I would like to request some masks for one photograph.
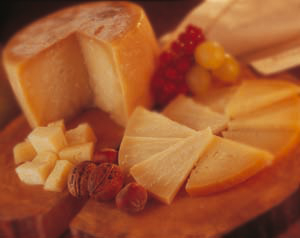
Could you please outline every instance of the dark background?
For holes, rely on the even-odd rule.
[[[69,6],[83,2],[88,2],[86,1],[57,1],[29,0],[18,1],[10,0],[12,1],[2,0],[0,4],[0,43],[3,44],[17,31],[29,23],[45,15],[63,7]],[[200,0],[185,0],[180,1],[132,1],[142,6],[145,10],[152,24],[157,36],[159,36],[163,33],[174,28],[192,8],[201,2]]]

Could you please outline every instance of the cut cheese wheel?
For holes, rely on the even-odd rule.
[[[273,156],[269,152],[252,147],[220,137],[214,136],[214,139],[207,151],[200,157],[199,161],[190,176],[186,185],[186,190],[191,196],[206,195],[213,193],[222,191],[242,182],[246,180],[273,162]]]
[[[260,109],[248,114],[244,115],[233,120],[228,123],[228,127],[230,130],[251,129],[288,129],[292,130],[300,127],[300,97],[293,97]]]
[[[206,129],[198,132],[192,136],[186,138],[177,143],[173,146],[159,153],[154,155],[148,159],[133,166],[130,171],[131,174],[136,181],[147,189],[154,197],[167,204],[171,203],[181,186],[184,182],[201,155],[205,150],[212,140],[213,136],[210,129]]]
[[[195,100],[207,106],[214,111],[218,112],[223,114],[228,103],[231,98],[237,89],[237,86],[229,86],[231,87],[213,88],[209,89],[206,93],[202,95],[195,98]]]
[[[163,151],[181,140],[181,138],[164,138],[142,137],[137,137],[125,136],[122,141],[120,146],[118,158],[119,167],[120,166],[124,173],[128,173],[131,167],[136,164],[149,158],[153,155],[162,151]]]
[[[9,42],[4,50],[4,64],[11,84],[18,100],[31,126],[45,125],[49,122],[64,118],[72,117],[83,108],[94,105],[109,113],[119,124],[125,125],[129,115],[137,105],[150,106],[151,102],[148,87],[150,78],[155,66],[155,62],[158,52],[158,48],[152,28],[142,8],[134,4],[123,2],[103,2],[83,4],[58,11],[35,22],[16,34]]]
[[[282,100],[296,95],[300,93],[300,87],[295,84],[294,83],[277,79],[270,80],[268,79],[261,79],[257,80],[244,80],[230,100],[225,110],[226,115],[231,118],[235,118],[245,114],[250,113],[261,108],[265,107]]]
[[[138,107],[132,115],[129,120],[125,131],[125,136],[146,137],[161,137],[170,138],[174,137],[179,138],[183,138],[192,135],[195,131],[187,127],[176,122],[171,120],[165,116],[159,113],[150,111],[142,107]]]
[[[266,150],[270,152],[277,158],[281,157],[287,154],[299,143],[300,135],[300,130],[236,130],[232,131],[226,131],[222,132],[223,137],[242,143],[246,144],[262,149]]]
[[[167,105],[163,112],[164,115],[177,122],[187,126],[195,130],[202,130],[210,127],[215,134],[219,133],[227,127],[228,120],[227,117],[211,110],[209,108],[197,103],[192,99],[183,95],[179,95]]]

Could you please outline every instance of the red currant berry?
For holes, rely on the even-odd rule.
[[[176,67],[178,70],[179,71],[183,73],[186,73],[190,67],[192,63],[190,59],[190,57],[188,57],[184,55],[185,56],[183,56],[178,59],[177,59],[176,63]]]
[[[176,69],[171,67],[170,67],[166,69],[165,72],[165,77],[169,79],[176,79],[177,75],[178,74]]]
[[[174,56],[171,52],[167,52],[165,51],[163,52],[162,52],[159,58],[160,60],[160,65],[166,65],[168,64],[173,60]]]
[[[182,52],[183,46],[180,42],[175,41],[175,43],[174,41],[171,45],[171,49],[172,49],[174,53],[178,54]]]

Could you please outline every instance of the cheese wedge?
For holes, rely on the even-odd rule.
[[[273,104],[280,101],[299,94],[300,92],[300,87],[292,82],[285,81],[278,79],[268,80],[270,79],[259,79],[257,80],[244,80],[239,87],[236,92],[230,100],[225,110],[226,115],[231,118],[235,118],[252,112],[259,109]]]
[[[298,145],[300,138],[300,129],[296,130],[234,130],[226,131],[222,132],[223,137],[258,148],[266,150],[273,154],[277,158],[284,156],[290,152],[294,148]]]
[[[24,141],[15,145],[13,149],[13,152],[15,164],[20,164],[20,163],[33,160],[33,159],[36,155],[36,152],[32,145],[29,141]]]
[[[238,88],[237,86],[227,86],[229,87],[216,88],[212,88],[208,90],[205,94],[196,97],[195,100],[209,107],[211,110],[224,114],[225,110],[226,107],[230,99]]]
[[[200,157],[199,161],[190,176],[186,185],[186,190],[191,196],[204,195],[222,191],[240,183],[246,180],[260,171],[264,168],[272,163],[273,159],[273,155],[268,152],[220,137],[214,136],[214,139],[207,151]]]
[[[59,120],[52,122],[47,125],[49,127],[57,127],[61,128],[64,133],[66,132],[66,129],[65,124],[63,119]]]
[[[59,192],[63,191],[67,184],[68,176],[73,166],[73,164],[66,160],[57,160],[55,166],[45,182],[44,187],[45,190]]]
[[[199,103],[197,103],[191,98],[187,97],[183,95],[179,95],[167,105],[163,111],[163,114],[169,118],[177,122],[187,126],[195,130],[202,130],[208,127],[211,127],[213,134],[217,134],[223,130],[226,129],[228,121],[227,117],[219,113],[215,112],[204,106]]]
[[[134,112],[130,118],[127,125],[124,135],[126,136],[145,137],[155,137],[160,138],[158,137],[169,138],[183,138],[194,134],[194,130],[187,127],[176,122],[171,120],[165,116],[159,113],[150,111],[142,107],[138,107]]]
[[[31,126],[45,125],[53,121],[63,118],[67,119],[73,116],[85,107],[94,105],[109,113],[119,124],[125,125],[129,116],[138,104],[147,107],[151,105],[150,93],[148,89],[150,77],[155,67],[155,61],[158,54],[158,46],[151,26],[142,8],[132,3],[120,2],[96,2],[79,5],[64,9],[49,15],[33,23],[18,33],[9,41],[4,50],[3,58],[5,67],[11,84],[18,100]]]
[[[154,155],[146,160],[135,165],[130,169],[130,173],[137,182],[143,186],[155,197],[164,203],[169,204],[172,202],[177,193],[201,155],[212,141],[214,139],[210,129],[205,129],[207,130],[200,131],[193,135],[182,140],[174,145],[159,153]]]
[[[125,174],[129,173],[130,168],[136,164],[145,160],[149,158],[153,155],[162,151],[172,146],[181,140],[181,138],[163,138],[143,137],[139,137],[125,136],[122,141],[120,147],[118,155],[118,163],[121,168]]]
[[[82,144],[83,143],[92,142],[96,143],[97,139],[92,128],[91,127],[88,123],[83,123],[79,125],[76,128],[66,131],[65,135],[68,145]]]
[[[73,164],[76,165],[81,162],[87,160],[92,160],[92,157],[94,153],[94,143],[92,142],[87,142],[89,143],[78,144],[70,146],[68,146],[59,151],[58,156],[59,154],[59,158],[63,160],[67,160]]]
[[[265,129],[278,129],[297,130],[300,126],[300,97],[293,97],[273,104],[267,107],[264,107],[253,112],[234,119],[228,123],[228,128],[231,130]]]

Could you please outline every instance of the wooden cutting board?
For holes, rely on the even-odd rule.
[[[139,214],[134,215],[130,215],[117,209],[113,202],[109,203],[101,203],[90,200],[76,216],[71,223],[72,234],[76,237],[103,237],[115,238],[119,237],[134,238],[187,238],[218,237],[223,235],[250,221],[255,226],[260,230],[273,226],[273,235],[277,225],[278,230],[283,227],[281,223],[276,222],[290,222],[295,220],[295,216],[299,216],[299,192],[296,192],[298,188],[300,179],[300,149],[296,149],[292,154],[277,162],[271,167],[251,178],[247,181],[225,192],[209,196],[195,198],[191,198],[182,190],[171,205],[164,205],[158,202],[151,200],[144,211]],[[231,237],[275,237],[273,236],[260,236],[251,234],[252,230],[246,229],[247,233],[243,230],[232,233]],[[270,211],[265,216],[257,217],[267,212]]]
[[[44,237],[53,238],[57,237],[67,229],[71,220],[80,209],[85,201],[71,197],[67,191],[61,193],[51,192],[43,190],[42,186],[29,186],[21,183],[16,175],[12,152],[13,146],[24,139],[31,130],[24,117],[20,116],[4,129],[0,134],[0,215],[0,237],[3,238],[17,237],[32,238]],[[112,122],[107,115],[98,110],[89,110],[70,123],[67,127],[71,128],[76,126],[79,123],[85,121],[90,123],[94,129],[99,139],[98,147],[115,147],[119,144],[123,134],[123,129]]]

